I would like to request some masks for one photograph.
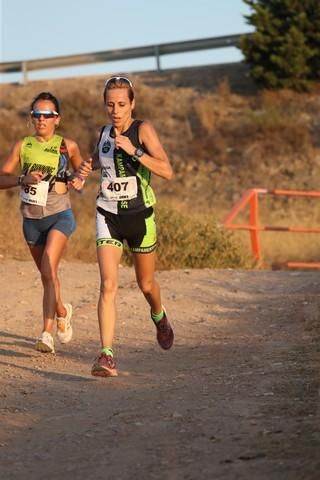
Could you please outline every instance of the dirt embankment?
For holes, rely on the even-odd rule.
[[[130,75],[135,85],[137,118],[148,119],[154,124],[174,167],[175,177],[172,182],[155,181],[157,191],[164,198],[183,205],[188,209],[201,211],[211,209],[220,212],[230,208],[234,202],[248,188],[257,187],[287,189],[318,189],[320,177],[319,129],[319,86],[315,86],[313,92],[301,94],[290,91],[258,91],[248,76],[248,68],[242,64],[232,64],[166,71],[160,73],[150,72]],[[77,141],[84,156],[89,156],[96,141],[97,132],[106,120],[102,99],[103,86],[108,73],[102,76],[30,82],[26,85],[0,85],[0,146],[0,163],[5,158],[14,142],[33,130],[27,125],[31,99],[41,91],[52,91],[61,101],[62,122],[58,132]]]

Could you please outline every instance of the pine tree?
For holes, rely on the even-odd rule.
[[[245,17],[248,23],[256,27],[252,34],[241,37],[240,47],[245,57],[245,61],[250,65],[251,76],[259,83],[264,86],[274,88],[292,88],[296,90],[307,90],[312,80],[320,80],[320,0],[243,0],[252,9],[253,13]]]

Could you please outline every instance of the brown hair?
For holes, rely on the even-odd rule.
[[[106,99],[107,91],[112,89],[121,88],[126,88],[128,91],[128,95],[130,102],[132,102],[134,98],[134,94],[133,85],[131,81],[126,77],[118,76],[113,76],[108,79],[105,83],[105,85],[103,95],[104,103],[106,103]]]
[[[34,108],[34,106],[38,100],[46,100],[50,101],[54,104],[55,108],[55,111],[60,114],[60,107],[58,99],[53,95],[49,92],[41,92],[34,98],[31,104],[31,110],[35,109]]]

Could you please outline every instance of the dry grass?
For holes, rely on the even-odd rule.
[[[176,176],[171,183],[154,177],[153,183],[160,205],[166,203],[190,219],[185,223],[193,223],[192,215],[197,216],[204,227],[208,214],[212,220],[212,227],[221,221],[228,210],[247,188],[255,187],[317,190],[320,183],[319,129],[320,125],[320,99],[315,86],[314,93],[300,94],[289,91],[274,92],[264,91],[254,93],[239,66],[239,75],[234,71],[217,81],[217,70],[209,68],[170,73],[133,75],[137,99],[136,117],[149,119],[155,126],[174,166]],[[13,142],[31,131],[26,122],[30,101],[39,91],[48,90],[57,95],[61,102],[63,120],[60,133],[77,140],[85,158],[90,152],[95,142],[97,132],[105,120],[101,95],[105,77],[88,78],[42,81],[33,82],[25,86],[15,85],[0,85],[0,160],[4,159]],[[94,181],[83,196],[72,195],[79,227],[72,240],[72,257],[94,261]],[[301,235],[281,234],[268,234],[263,241],[266,257],[271,260],[273,256],[294,257],[297,253],[306,259],[317,258],[317,248],[309,236],[305,241]],[[264,208],[269,223],[274,220],[275,212],[288,223],[295,224],[299,215],[304,224],[309,223],[315,226],[319,224],[317,201],[313,200],[307,204],[289,201],[277,206],[272,203]],[[1,233],[2,251],[7,255],[17,255],[25,250],[20,240],[12,242],[9,237],[19,230],[20,219],[18,213],[7,224],[7,213],[18,210],[17,198],[10,193],[0,192],[1,199],[0,218],[7,231]],[[203,265],[203,259],[198,258],[194,265]],[[168,265],[163,255],[163,265]],[[236,234],[237,239],[246,236]],[[242,82],[238,89],[236,81]],[[181,258],[186,259],[182,251]]]

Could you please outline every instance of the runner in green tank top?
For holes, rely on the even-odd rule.
[[[72,337],[72,327],[71,323],[72,309],[71,303],[62,303],[58,273],[58,266],[68,239],[76,226],[70,203],[68,192],[68,184],[78,190],[82,188],[84,183],[80,176],[68,180],[69,167],[76,171],[81,162],[81,156],[77,143],[69,139],[63,138],[55,133],[60,121],[59,101],[50,92],[42,92],[33,101],[31,105],[31,121],[35,131],[35,135],[26,137],[15,144],[0,171],[0,188],[20,187],[21,209],[23,217],[23,232],[32,256],[41,275],[43,286],[43,330],[34,347],[39,351],[52,353],[55,351],[52,333],[55,321],[57,322],[57,336],[61,343],[68,343]],[[22,174],[18,176],[14,174],[19,164]]]

